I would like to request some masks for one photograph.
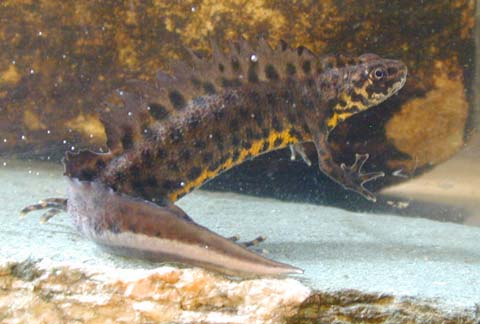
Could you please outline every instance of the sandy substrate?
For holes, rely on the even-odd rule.
[[[412,297],[431,302],[444,310],[474,314],[480,302],[480,228],[415,218],[406,218],[397,216],[360,214],[333,208],[304,204],[288,203],[233,194],[196,191],[178,202],[196,221],[225,236],[240,235],[245,241],[261,234],[269,238],[261,247],[268,250],[268,257],[297,266],[305,270],[304,275],[293,277],[308,287],[322,291],[335,291],[347,289],[356,289],[366,293],[383,293],[401,297]],[[56,217],[44,225],[39,224],[39,214],[33,214],[22,220],[18,219],[18,212],[21,208],[42,198],[53,197],[64,197],[65,187],[61,166],[47,163],[7,161],[5,166],[0,165],[2,208],[0,212],[0,263],[11,261],[21,262],[28,258],[48,260],[57,262],[127,269],[153,269],[159,265],[109,255],[76,233],[66,213]]]

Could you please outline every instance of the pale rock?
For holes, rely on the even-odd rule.
[[[48,260],[38,261],[28,260],[23,263],[11,262],[0,267],[0,310],[2,323],[106,323],[110,322],[123,323],[170,322],[177,323],[280,323],[285,319],[294,315],[298,307],[310,294],[310,289],[293,279],[265,279],[239,280],[225,277],[196,268],[188,269],[179,269],[171,267],[162,267],[150,270],[134,269],[122,269],[94,266],[76,265],[54,262]]]

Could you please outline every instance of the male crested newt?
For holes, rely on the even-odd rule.
[[[328,141],[329,133],[342,121],[382,102],[400,90],[406,82],[407,68],[402,62],[368,54],[356,57],[340,55],[320,57],[303,48],[292,49],[282,43],[274,50],[262,39],[254,49],[245,40],[234,44],[227,55],[214,46],[212,58],[204,60],[191,52],[192,64],[174,62],[171,75],[160,71],[154,82],[132,81],[105,101],[99,112],[107,137],[108,153],[81,152],[67,153],[64,162],[68,186],[67,199],[52,198],[22,209],[22,214],[38,209],[51,208],[42,218],[46,220],[61,211],[66,211],[71,215],[78,230],[100,245],[116,253],[160,261],[196,265],[233,275],[277,275],[302,271],[292,266],[267,259],[195,223],[189,216],[173,203],[181,197],[227,169],[266,152],[290,146],[303,155],[302,142],[314,142],[321,171],[348,189],[356,192],[373,201],[376,197],[362,186],[367,182],[382,176],[383,172],[363,173],[361,168],[369,156],[357,154],[354,164],[350,167],[333,161]]]

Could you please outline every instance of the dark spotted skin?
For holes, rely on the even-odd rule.
[[[112,149],[112,154],[93,157],[94,153],[88,152],[68,156],[66,174],[84,180],[98,179],[103,183],[119,192],[141,197],[162,204],[170,204],[222,172],[258,155],[294,144],[313,141],[317,149],[320,170],[344,186],[374,200],[374,196],[363,187],[364,183],[379,177],[381,173],[363,174],[360,169],[366,159],[362,156],[357,157],[357,169],[335,164],[332,158],[328,144],[328,134],[340,122],[351,116],[383,101],[402,87],[406,77],[406,67],[399,61],[383,59],[373,54],[356,57],[334,56],[320,59],[314,63],[309,59],[295,65],[288,62],[282,66],[265,64],[262,72],[256,62],[251,62],[247,69],[247,80],[230,79],[222,77],[220,84],[229,84],[220,89],[211,83],[193,77],[188,80],[198,94],[190,100],[177,89],[168,90],[163,102],[156,102],[154,96],[124,92],[119,92],[119,105],[108,107],[115,112],[103,118]],[[231,68],[235,71],[241,68],[233,60]],[[129,117],[134,119],[132,125],[128,123]],[[126,125],[122,126],[122,118],[127,120]],[[103,168],[97,168],[100,160]],[[94,160],[97,166],[91,166]]]
[[[183,112],[170,119],[161,122],[157,134],[138,146],[136,150],[128,153],[128,159],[112,160],[105,171],[101,173],[101,181],[121,192],[138,194],[147,199],[161,202],[166,198],[170,201],[174,201],[218,174],[257,155],[303,141],[312,141],[302,111],[305,107],[290,98],[298,96],[298,90],[285,88],[270,84],[263,84],[230,91],[226,94],[209,96],[202,99],[207,107],[190,106]],[[155,128],[148,131],[155,133]]]
[[[173,202],[222,172],[258,155],[290,145],[309,163],[300,144],[313,141],[317,150],[320,170],[345,187],[373,200],[375,196],[363,187],[364,183],[382,176],[382,172],[363,174],[362,167],[369,155],[356,154],[355,163],[351,167],[333,162],[328,141],[329,134],[340,122],[385,100],[398,91],[405,84],[407,69],[400,61],[383,59],[373,54],[351,57],[338,55],[319,58],[304,48],[290,49],[283,43],[274,51],[262,40],[255,50],[243,42],[234,45],[227,56],[213,48],[212,60],[206,61],[192,55],[193,67],[180,63],[173,65],[173,76],[159,72],[155,82],[133,82],[107,99],[99,114],[107,135],[108,153],[101,154],[88,151],[67,154],[65,160],[65,174],[68,178],[67,199],[49,199],[23,209],[22,215],[34,210],[51,208],[43,217],[44,222],[63,210],[71,214],[78,231],[115,253],[160,261],[170,261],[198,265],[231,274],[262,275],[300,273],[299,269],[263,258],[198,225]]]

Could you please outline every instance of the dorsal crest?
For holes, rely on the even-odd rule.
[[[140,81],[128,81],[123,88],[107,99],[100,111],[100,117],[105,126],[107,137],[107,144],[112,153],[116,154],[135,146],[153,123],[161,124],[172,117],[184,112],[207,97],[221,95],[228,91],[233,91],[244,86],[254,86],[258,83],[273,83],[308,79],[326,70],[356,63],[356,58],[344,56],[326,56],[320,58],[304,47],[292,48],[282,41],[276,48],[272,48],[263,38],[254,46],[243,40],[230,44],[229,49],[224,52],[216,44],[212,43],[212,54],[208,57],[204,58],[189,50],[190,58],[189,63],[182,61],[172,61],[170,73],[159,71],[154,82]]]
[[[148,132],[148,127],[153,123],[160,123],[186,110],[195,99],[206,96],[220,95],[225,92],[249,84],[253,85],[260,82],[281,82],[287,79],[302,79],[307,78],[313,73],[321,71],[327,64],[317,59],[315,55],[304,47],[294,49],[287,46],[286,42],[282,42],[275,48],[270,47],[265,40],[261,39],[255,46],[251,46],[247,41],[243,40],[230,44],[229,49],[225,52],[212,42],[212,55],[204,59],[189,49],[190,57],[189,63],[182,61],[172,61],[170,65],[171,69],[170,74],[163,71],[157,72],[156,79],[152,82],[134,80],[128,81],[122,89],[117,91],[106,100],[104,104],[99,110],[101,120],[104,124],[107,136],[107,145],[112,153],[117,154],[129,149],[143,136]]]

